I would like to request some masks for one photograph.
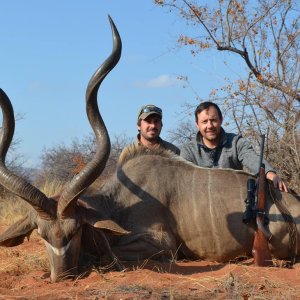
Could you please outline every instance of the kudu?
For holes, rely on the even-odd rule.
[[[115,66],[119,61],[122,46],[119,34],[111,18],[109,16],[113,37],[113,49],[111,54],[92,76],[87,87],[86,96],[86,108],[88,119],[96,137],[98,149],[92,161],[78,174],[74,178],[63,191],[58,200],[49,198],[38,189],[20,177],[9,171],[5,165],[5,158],[13,137],[15,124],[13,108],[4,91],[0,89],[0,103],[3,114],[3,121],[0,142],[0,182],[4,187],[30,204],[36,210],[31,215],[24,218],[9,228],[0,238],[0,246],[14,246],[22,243],[25,237],[30,235],[33,230],[37,229],[40,236],[44,239],[49,257],[51,269],[51,280],[56,281],[60,278],[66,278],[76,274],[81,245],[82,225],[87,224],[96,228],[102,228],[121,234],[127,232],[112,222],[101,220],[97,213],[77,204],[77,200],[85,190],[101,173],[108,159],[110,148],[110,140],[105,125],[99,112],[97,101],[97,93],[100,85],[106,76]]]
[[[87,112],[89,120],[97,138],[98,150],[93,160],[71,181],[57,201],[47,197],[36,188],[6,169],[4,159],[13,135],[13,111],[8,99],[2,91],[0,101],[3,113],[3,125],[0,146],[1,165],[0,172],[0,183],[8,189],[28,202],[35,208],[35,212],[10,227],[0,238],[0,245],[5,246],[19,245],[36,227],[41,237],[45,240],[50,259],[52,281],[76,274],[78,264],[79,252],[89,253],[95,256],[109,255],[113,259],[114,255],[122,260],[154,259],[181,256],[219,261],[227,261],[242,255],[251,255],[254,235],[254,230],[242,222],[247,192],[247,180],[251,175],[245,172],[226,169],[211,169],[201,168],[165,151],[147,152],[133,148],[131,152],[120,162],[116,171],[99,189],[84,195],[84,190],[101,174],[109,154],[109,138],[97,106],[97,91],[103,79],[119,60],[121,49],[121,40],[115,27],[111,20],[114,42],[112,54],[96,72],[89,83],[87,90]],[[266,210],[270,221],[267,229],[273,234],[269,244],[272,254],[275,258],[286,259],[296,255],[300,246],[298,235],[300,224],[300,207],[299,196],[283,193],[275,189],[272,184],[268,184]]]

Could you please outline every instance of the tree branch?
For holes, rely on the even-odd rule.
[[[226,47],[221,46],[217,47],[217,50],[222,51],[228,51],[239,54],[245,61],[250,70],[251,70],[258,81],[265,86],[273,88],[278,90],[286,94],[300,102],[300,94],[296,91],[294,91],[288,87],[283,85],[279,82],[277,82],[269,80],[264,79],[262,74],[253,66],[249,58],[249,56],[246,48],[244,51],[242,51],[232,47]]]

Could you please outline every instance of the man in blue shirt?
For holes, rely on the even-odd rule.
[[[225,132],[223,128],[221,127],[223,119],[220,109],[214,102],[203,102],[196,108],[195,113],[196,124],[199,130],[194,140],[184,145],[181,150],[180,155],[187,160],[192,162],[198,166],[212,168],[230,168],[240,170],[242,170],[244,166],[251,173],[256,174],[258,170],[259,160],[259,156],[254,150],[249,141],[244,138],[240,135]],[[289,192],[287,186],[268,162],[264,160],[266,173],[266,178],[273,181],[274,186],[285,192]]]

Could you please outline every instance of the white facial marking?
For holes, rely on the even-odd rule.
[[[68,244],[66,246],[59,248],[54,247],[46,241],[45,240],[46,247],[51,249],[55,255],[59,256],[63,256],[65,254],[69,247],[71,242],[71,239]]]

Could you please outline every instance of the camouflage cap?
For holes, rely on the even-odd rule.
[[[162,112],[161,108],[157,107],[154,105],[144,105],[146,106],[142,106],[139,112],[138,116],[138,120],[142,120],[146,119],[149,115],[155,114],[162,118]]]

